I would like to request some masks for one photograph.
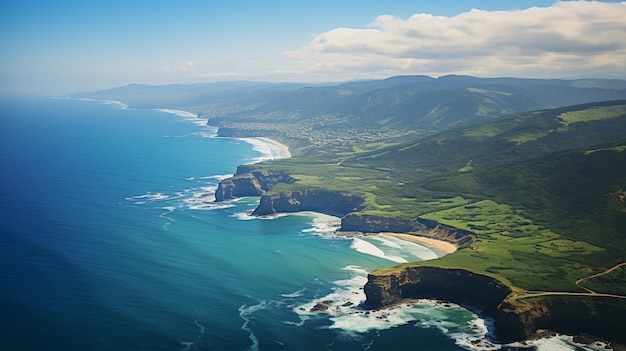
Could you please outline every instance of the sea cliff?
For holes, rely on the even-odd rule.
[[[626,342],[626,336],[622,333],[623,323],[622,317],[626,311],[626,300],[607,297],[573,295],[565,293],[524,298],[519,296],[519,292],[514,292],[505,284],[494,278],[466,270],[428,266],[417,266],[372,272],[364,289],[367,298],[364,305],[371,308],[382,308],[394,305],[408,299],[426,298],[444,300],[471,307],[481,314],[493,318],[496,338],[501,342],[523,341],[535,337],[539,331],[544,329],[571,335],[588,334],[622,343]]]
[[[459,268],[446,268],[421,265],[377,270],[368,275],[368,281],[364,288],[366,296],[365,306],[371,308],[386,308],[407,299],[426,298],[444,300],[470,307],[482,314],[493,318],[496,338],[502,342],[523,341],[534,337],[543,329],[572,335],[589,334],[626,344],[626,334],[620,332],[623,324],[622,316],[626,315],[626,299],[568,294],[550,294],[532,297],[520,297],[520,293],[501,281],[490,276]],[[259,205],[252,214],[259,216],[304,211],[313,211],[341,217],[341,230],[367,233],[388,232],[405,233],[409,232],[454,243],[457,247],[468,249],[474,238],[472,232],[444,225],[435,221],[418,218],[393,218],[368,214],[363,211],[365,201],[363,197],[347,192],[315,188],[277,192],[270,189],[278,183],[293,183],[298,180],[283,172],[272,172],[256,169],[252,166],[240,166],[234,176],[220,182],[216,195],[216,202],[243,196],[261,196]]]
[[[279,183],[292,183],[297,180],[287,174],[280,172],[271,172],[263,170],[257,171],[251,171],[248,166],[239,166],[235,175],[220,182],[215,193],[215,197],[217,202],[233,199],[238,197],[253,196],[258,196],[262,195],[273,186]]]
[[[277,193],[265,194],[261,197],[259,206],[254,210],[253,215],[269,215],[277,213],[286,213],[306,211],[312,211],[340,217],[352,212],[357,211],[361,208],[364,202],[362,197],[345,192],[333,191],[322,189],[308,189],[304,190],[297,190]]]

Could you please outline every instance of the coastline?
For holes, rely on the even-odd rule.
[[[268,160],[283,159],[292,157],[288,147],[285,145],[273,139],[265,137],[249,137],[245,138],[235,138],[243,141],[248,143],[252,145],[254,150],[259,152],[263,155],[256,160],[252,163],[256,163]]]
[[[255,139],[258,139],[264,141],[273,145],[277,147],[281,150],[283,157],[280,158],[291,158],[292,156],[291,152],[289,151],[289,147],[273,139],[265,137],[259,137]]]
[[[445,254],[451,254],[457,250],[457,246],[449,242],[441,240],[414,235],[406,233],[397,233],[385,232],[380,234],[382,234],[390,236],[409,241],[417,242],[429,248],[432,248],[442,252]]]

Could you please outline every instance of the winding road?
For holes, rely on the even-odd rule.
[[[595,278],[608,274],[621,267],[626,266],[626,262],[622,262],[602,272],[586,277],[577,280],[575,284],[582,289],[586,290],[588,292],[536,292],[528,291],[524,294],[516,297],[513,299],[519,299],[535,297],[543,296],[556,295],[581,296],[606,297],[624,299],[626,299],[626,296],[622,295],[610,294],[598,293],[588,288],[583,287],[578,285],[587,280]]]

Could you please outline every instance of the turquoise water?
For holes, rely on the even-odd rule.
[[[425,300],[386,311],[371,312],[360,309],[367,272],[402,261],[434,258],[435,253],[416,244],[387,237],[344,238],[333,235],[339,219],[310,213],[287,215],[261,219],[249,215],[258,203],[258,197],[218,204],[213,202],[213,193],[220,179],[233,173],[238,165],[272,157],[278,152],[261,143],[214,137],[216,131],[190,115],[164,111],[127,109],[121,104],[77,100],[49,99],[45,100],[1,101],[0,139],[0,348],[8,350],[429,350],[508,349],[485,340],[488,323],[459,306]],[[325,300],[331,307],[323,312],[311,312],[312,308]]]

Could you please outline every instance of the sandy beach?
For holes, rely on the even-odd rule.
[[[259,137],[255,139],[258,139],[264,141],[268,143],[272,144],[280,149],[283,154],[284,158],[289,158],[292,156],[289,150],[288,146],[285,145],[275,140],[265,137]]]
[[[249,137],[245,138],[237,138],[240,140],[250,143],[253,147],[253,149],[263,154],[252,163],[254,163],[269,160],[288,158],[292,156],[287,146],[275,140],[265,137]]]
[[[390,233],[386,232],[381,234],[392,236],[400,239],[418,242],[428,247],[434,248],[447,254],[454,253],[458,248],[452,243],[440,240],[414,235],[402,233]]]

